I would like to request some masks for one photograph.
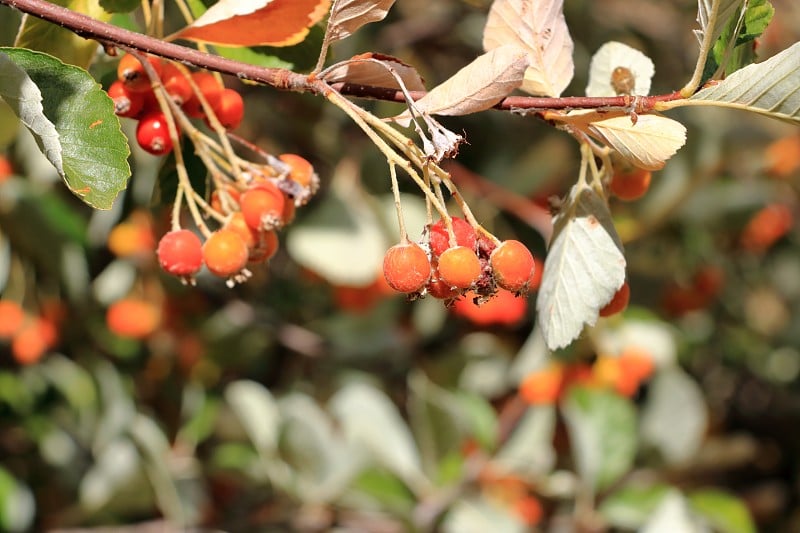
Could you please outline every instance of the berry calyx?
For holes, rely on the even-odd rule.
[[[241,211],[248,226],[256,230],[271,230],[281,227],[283,223],[284,206],[286,199],[282,191],[271,180],[260,183],[242,194],[239,200]]]
[[[467,289],[480,278],[482,270],[480,262],[474,250],[464,246],[457,246],[444,251],[439,258],[438,265],[438,273],[443,281],[453,287],[461,289]]]
[[[173,143],[170,137],[167,124],[167,120],[163,112],[159,111],[154,111],[143,117],[138,124],[136,133],[137,141],[144,150],[154,155],[163,155],[170,152],[173,148]]]
[[[475,250],[477,241],[476,233],[473,227],[465,220],[459,217],[452,217],[451,222],[456,239],[457,246],[465,247],[471,250]],[[439,256],[445,252],[450,246],[450,240],[446,225],[442,218],[430,227],[430,247],[433,255]]]
[[[173,275],[186,277],[195,275],[201,268],[203,263],[203,246],[198,236],[191,231],[183,229],[169,232],[164,235],[159,242],[157,253],[160,266],[167,272]]]
[[[391,246],[384,256],[383,269],[384,275],[389,286],[396,291],[406,293],[413,293],[421,291],[428,281],[431,274],[431,266],[427,255],[423,249],[415,243],[408,242]]]
[[[308,189],[314,191],[315,187],[314,178],[315,174],[314,169],[310,162],[301,156],[292,153],[278,155],[278,159],[288,165],[290,169],[289,178],[299,184]]]
[[[601,317],[608,317],[621,312],[626,308],[629,302],[630,294],[630,288],[628,282],[626,281],[615,294],[609,302],[601,309],[599,313]]]
[[[641,198],[647,191],[650,185],[652,174],[649,170],[634,167],[629,170],[624,170],[614,174],[609,183],[609,190],[616,196],[622,200],[627,201],[631,201]]]
[[[244,115],[244,103],[240,94],[233,89],[226,88],[220,94],[215,103],[212,107],[218,120],[223,127],[228,130],[236,129],[242,122]]]
[[[230,277],[240,272],[246,265],[249,255],[249,251],[245,242],[239,234],[233,230],[224,228],[215,232],[207,239],[202,248],[204,261],[209,270],[214,274],[221,277]]]
[[[535,264],[533,256],[524,244],[516,240],[507,240],[499,245],[492,253],[490,257],[490,265],[492,269],[492,274],[497,285],[502,288],[515,293],[527,291],[528,285],[534,274]]]
[[[122,117],[136,117],[143,109],[145,100],[144,93],[130,91],[121,80],[117,80],[109,86],[107,93],[112,99],[115,107],[115,114]]]

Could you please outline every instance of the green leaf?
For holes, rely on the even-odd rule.
[[[706,62],[703,79],[707,80],[714,76],[721,65],[725,62],[722,74],[730,74],[753,62],[756,57],[753,41],[762,34],[771,20],[775,10],[767,0],[751,0],[747,6],[741,24],[739,17],[731,18],[716,42]],[[739,31],[734,40],[733,31]]]
[[[726,79],[716,84],[701,90],[689,98],[658,104],[657,109],[671,109],[679,107],[695,105],[726,107],[750,111],[774,118],[789,122],[795,125],[800,125],[800,41],[790,47],[762,63],[750,65],[733,73]]]
[[[99,45],[95,40],[84,38],[58,25],[33,16],[28,16],[24,18],[14,45],[21,48],[26,48],[49,54],[68,64],[88,69],[97,53]],[[97,0],[55,0],[53,3],[104,22],[110,20],[111,15],[102,8]]]
[[[616,491],[605,498],[599,508],[600,513],[613,527],[633,530],[641,527],[653,513],[670,489],[667,485],[654,485],[645,487],[633,486],[627,486]]]
[[[599,311],[614,295],[624,282],[626,262],[622,250],[622,245],[615,229],[607,203],[595,190],[580,182],[573,187],[561,211],[554,219],[554,226],[537,301],[538,320],[548,348],[553,350],[567,346],[580,335],[585,325],[594,325],[598,319]]]
[[[372,468],[364,470],[354,481],[353,486],[354,490],[362,493],[367,497],[379,503],[380,507],[400,514],[408,514],[412,512],[416,503],[413,495],[402,481],[390,473],[379,469]]]
[[[697,19],[700,24],[700,30],[695,30],[698,40],[703,41],[706,34],[711,34],[709,44],[714,43],[723,32],[729,20],[737,16],[740,7],[745,0],[699,0],[698,5],[698,15]]]
[[[141,4],[140,0],[99,0],[99,4],[107,13],[127,13],[133,11],[138,8]]]
[[[577,387],[570,389],[563,410],[578,473],[588,486],[601,490],[611,485],[631,468],[635,457],[637,446],[636,423],[636,412],[630,401],[610,391]]]
[[[27,531],[33,520],[35,512],[35,501],[28,487],[14,479],[6,470],[0,467],[0,529],[4,531],[15,532]]]
[[[39,141],[43,151],[65,180],[68,188],[90,206],[101,209],[109,209],[119,192],[125,188],[131,170],[126,159],[130,153],[127,141],[121,130],[118,118],[114,113],[113,102],[86,71],[63,63],[49,55],[24,49],[0,48],[0,57],[6,57],[26,73],[41,93],[41,97],[27,95],[19,106],[35,127],[32,131]],[[40,113],[34,102],[41,98],[42,109]],[[56,137],[50,126],[55,126]]]
[[[707,519],[715,529],[721,533],[754,533],[757,529],[745,504],[739,499],[723,491],[714,489],[694,491],[688,495],[689,504],[693,511]]]

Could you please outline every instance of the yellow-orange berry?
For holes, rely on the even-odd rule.
[[[613,194],[622,200],[629,201],[635,200],[643,196],[649,188],[652,175],[650,171],[639,168],[634,168],[629,171],[615,173],[609,184],[609,188]]]
[[[498,286],[512,292],[527,292],[529,282],[534,275],[535,263],[533,256],[524,244],[516,240],[507,240],[499,245],[492,253],[490,257],[490,263],[493,277]]]
[[[238,233],[230,229],[223,228],[215,232],[207,239],[202,248],[204,261],[209,270],[214,274],[221,277],[229,277],[235,275],[243,269],[248,261],[249,251],[245,242]]]
[[[283,225],[283,216],[286,199],[282,191],[272,181],[265,181],[248,190],[241,195],[239,202],[241,211],[248,226],[256,230],[269,230],[278,228]]]
[[[467,289],[479,279],[482,271],[480,261],[475,253],[472,249],[462,246],[457,246],[444,251],[439,258],[438,265],[438,271],[441,278],[444,282],[454,287],[462,289]]]
[[[609,302],[601,309],[599,313],[601,317],[609,317],[622,311],[627,307],[630,296],[630,288],[626,280]]]
[[[267,261],[273,257],[277,252],[279,248],[279,241],[277,233],[273,230],[260,232],[258,241],[253,249],[250,249],[249,262],[254,263],[262,263]]]
[[[395,245],[388,250],[384,256],[383,269],[387,283],[396,291],[406,293],[413,293],[422,290],[430,278],[431,266],[427,254],[418,244],[409,242]]]
[[[526,402],[532,405],[539,405],[552,404],[556,402],[563,388],[564,380],[564,366],[558,362],[554,362],[545,367],[530,373],[524,378],[519,387],[519,394]]]
[[[125,298],[115,302],[109,306],[106,315],[106,322],[109,329],[118,336],[135,339],[142,339],[153,333],[159,326],[161,319],[160,307],[149,301],[135,298]]]
[[[290,167],[290,171],[289,178],[307,188],[313,188],[314,169],[310,162],[301,156],[300,155],[289,153],[278,155],[278,159],[279,159]]]

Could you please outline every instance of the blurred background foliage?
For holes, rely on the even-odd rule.
[[[200,275],[197,287],[186,287],[159,271],[152,248],[167,227],[167,206],[157,205],[153,191],[169,188],[169,165],[133,147],[131,184],[110,211],[93,211],[72,197],[4,107],[0,109],[0,146],[8,163],[0,191],[0,531],[37,531],[121,525],[160,531],[190,527],[230,531],[439,531],[454,533],[540,531],[795,531],[800,529],[800,235],[797,228],[800,144],[797,128],[732,111],[690,109],[673,114],[689,127],[688,144],[660,171],[644,200],[611,204],[626,249],[632,301],[625,314],[605,320],[566,351],[548,354],[534,322],[532,302],[516,299],[477,311],[468,301],[449,309],[431,298],[411,303],[386,292],[379,273],[384,250],[396,241],[386,164],[364,136],[336,109],[309,95],[287,94],[225,80],[245,94],[247,115],[237,133],[271,153],[299,153],[315,164],[323,189],[281,236],[281,252],[250,281],[231,289],[210,275]],[[543,259],[547,198],[566,192],[576,177],[579,149],[568,137],[533,119],[492,111],[443,121],[468,139],[451,170],[480,221],[501,238],[519,238]],[[568,0],[564,9],[575,44],[576,77],[566,94],[582,95],[591,53],[608,40],[621,40],[646,52],[657,65],[652,94],[681,88],[696,59],[695,1],[605,0]],[[390,53],[417,67],[432,87],[476,56],[489,0],[400,0],[388,19],[335,46],[331,60],[367,51]],[[793,0],[773,0],[776,16],[756,49],[763,59],[799,40],[800,8]],[[425,205],[410,185],[403,203],[415,238],[422,233]],[[304,70],[320,34],[280,57]],[[18,17],[1,7],[3,45],[12,41]],[[101,56],[92,71],[106,86],[115,61]],[[360,102],[382,116],[398,111],[396,104]],[[135,26],[135,18],[117,15],[116,23]]]

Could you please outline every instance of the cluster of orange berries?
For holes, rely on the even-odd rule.
[[[129,54],[122,56],[117,69],[117,78],[108,89],[109,96],[113,99],[117,115],[138,120],[136,135],[138,144],[149,153],[156,155],[165,155],[173,149],[173,142],[169,134],[166,116],[160,108],[154,93],[152,82],[142,64],[135,56]],[[217,77],[208,72],[200,71],[189,74],[173,63],[154,56],[148,56],[147,61],[159,78],[162,86],[171,99],[178,104],[186,115],[192,118],[207,118],[202,102],[198,96],[198,91],[213,111],[221,125],[227,129],[236,129],[244,117],[244,105],[242,97],[236,90],[224,87]]]
[[[166,272],[191,282],[204,264],[213,275],[228,279],[232,283],[245,280],[249,275],[246,265],[265,263],[274,256],[280,246],[277,232],[293,220],[296,207],[305,204],[318,187],[318,178],[311,164],[301,156],[294,154],[282,154],[276,159],[285,167],[283,173],[275,178],[260,175],[252,177],[247,186],[240,187],[233,183],[227,184],[224,189],[214,190],[208,206],[226,217],[226,222],[203,241],[196,233],[187,229],[177,229],[164,234],[158,243],[157,254],[160,265]]]
[[[388,284],[396,291],[416,297],[428,295],[451,302],[468,291],[473,291],[479,301],[487,300],[502,289],[518,295],[526,294],[536,277],[536,266],[532,253],[518,240],[509,240],[498,243],[487,235],[480,234],[465,220],[459,217],[452,217],[446,222],[443,218],[428,227],[426,249],[414,242],[402,242],[390,248],[385,255],[383,265],[384,275]],[[448,221],[452,231],[453,240],[448,226]]]
[[[54,347],[58,340],[57,316],[50,316],[44,313],[34,316],[25,312],[18,302],[5,299],[0,301],[0,342],[10,342],[11,354],[18,363],[26,365],[38,362],[46,352]]]
[[[523,400],[532,405],[544,405],[556,403],[571,386],[576,385],[612,389],[622,396],[631,397],[636,393],[641,385],[651,377],[657,367],[651,355],[647,350],[634,346],[630,346],[617,355],[599,355],[592,364],[584,363],[566,363],[556,360],[551,361],[548,365],[527,375],[519,385],[519,393]]]

